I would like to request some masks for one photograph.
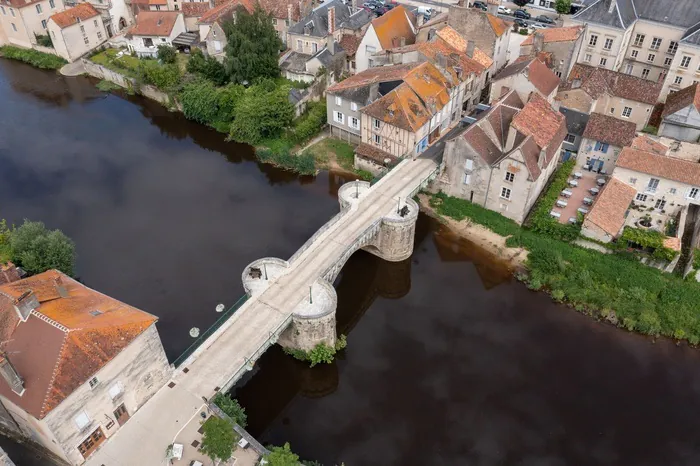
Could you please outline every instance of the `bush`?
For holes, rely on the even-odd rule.
[[[314,175],[316,172],[315,160],[312,154],[305,153],[294,156],[288,147],[277,151],[267,148],[262,149],[257,149],[255,153],[258,160],[264,163],[270,163],[282,168],[285,168],[296,172],[302,175]]]
[[[59,230],[48,230],[42,222],[33,222],[26,220],[21,226],[11,231],[9,235],[9,242],[13,262],[31,274],[36,274],[52,269],[57,269],[70,276],[74,274],[75,252],[75,246],[72,240]]]
[[[217,90],[211,82],[206,80],[198,80],[185,85],[179,95],[179,99],[182,106],[185,117],[196,122],[209,125],[213,122],[218,115],[218,102],[219,98]]]
[[[96,88],[101,91],[105,92],[109,92],[123,89],[118,85],[110,81],[104,80],[102,80],[96,84]]]
[[[38,45],[49,48],[53,48],[53,44],[50,35],[36,35],[35,33],[35,37]]]
[[[2,46],[0,49],[0,56],[6,58],[20,61],[42,69],[59,69],[68,62],[60,57],[29,49],[24,49],[12,46]]]
[[[157,50],[157,56],[161,63],[166,64],[174,64],[176,61],[176,56],[177,52],[172,46],[166,45],[158,45]]]
[[[665,236],[658,231],[629,227],[625,227],[623,233],[617,241],[618,247],[626,247],[629,245],[653,249],[652,256],[657,259],[669,262],[673,260],[677,254],[674,250],[664,246],[664,242]]]
[[[289,86],[276,87],[274,81],[266,80],[247,89],[237,105],[236,112],[236,117],[231,127],[230,134],[231,139],[238,141],[255,145],[259,143],[264,139],[278,137],[284,129],[290,126],[294,116],[294,109],[288,98]]]
[[[347,348],[347,341],[346,336],[341,334],[338,338],[334,347],[332,347],[322,342],[317,344],[314,348],[308,351],[297,349],[284,349],[285,353],[301,361],[310,362],[310,367],[313,367],[318,364],[322,363],[331,364],[337,352]]]
[[[525,35],[524,36],[528,35],[528,29],[526,28],[522,28],[519,30],[519,34],[521,35]]]
[[[269,466],[299,466],[299,456],[292,452],[289,443],[285,443],[283,447],[269,447],[270,453],[265,458]]]
[[[219,418],[215,416],[211,416],[202,424],[203,435],[200,450],[214,461],[226,461],[231,458],[233,451],[233,447],[236,440],[236,435],[231,425],[227,420]]]
[[[658,128],[654,126],[648,125],[642,129],[642,132],[654,135],[657,135],[658,133]]]
[[[181,79],[181,73],[179,67],[175,64],[168,64],[162,65],[154,60],[142,60],[139,64],[138,72],[140,77],[145,83],[153,85],[159,89],[165,91],[171,91],[176,89],[180,83]]]
[[[247,416],[244,409],[237,400],[221,393],[218,393],[211,401],[217,406],[241,427],[244,428],[247,426]]]
[[[187,64],[187,72],[199,75],[211,81],[218,86],[223,86],[229,82],[229,76],[223,64],[214,58],[209,56],[205,57],[201,50],[197,49],[193,49],[189,60]]]
[[[320,132],[322,128],[326,123],[327,118],[326,105],[325,99],[322,101],[310,104],[305,114],[297,121],[295,126],[291,130],[290,139],[297,144],[301,144],[309,140]]]

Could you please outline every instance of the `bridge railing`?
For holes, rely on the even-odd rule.
[[[397,158],[397,159],[393,161],[386,165],[386,169],[376,176],[370,181],[370,185],[374,185],[375,184],[385,176],[395,167],[405,159],[399,158]]]
[[[323,234],[327,231],[335,224],[345,215],[347,214],[348,210],[342,210],[333,217],[314,233],[292,256],[288,261],[290,263],[294,262],[301,254],[305,251]]]
[[[250,297],[246,294],[245,294],[216,320],[217,321],[200,335],[173,363],[174,367],[178,367],[198,348],[236,312]]]

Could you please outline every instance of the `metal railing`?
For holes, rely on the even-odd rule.
[[[198,337],[173,363],[174,367],[179,367],[188,357],[192,355],[197,348],[198,348],[236,312],[249,298],[249,297],[246,293],[226,311],[222,314],[220,318]]]

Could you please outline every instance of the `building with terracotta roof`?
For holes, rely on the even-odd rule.
[[[57,54],[70,62],[74,61],[100,46],[107,41],[108,37],[101,15],[90,3],[83,3],[53,15],[49,19],[47,29],[51,37],[54,48]]]
[[[37,44],[36,36],[46,35],[49,17],[65,9],[63,0],[0,0],[0,29],[4,30],[4,35],[8,44],[28,48],[34,48]]]
[[[224,50],[227,44],[226,34],[223,29],[223,24],[227,21],[233,20],[234,15],[238,8],[242,8],[249,13],[253,13],[256,3],[252,0],[228,0],[215,5],[210,5],[210,8],[198,19],[199,35],[200,39],[205,42],[208,55],[217,59],[223,61],[225,54]]]
[[[128,49],[134,52],[141,57],[157,57],[157,46],[164,45],[172,46],[175,38],[179,35],[186,32],[186,28],[182,12],[172,11],[142,11],[137,15],[135,25],[131,27],[126,35]]]
[[[549,102],[553,102],[560,83],[559,79],[547,65],[538,58],[521,57],[521,59],[510,65],[504,68],[494,76],[491,83],[490,96],[489,100],[493,101],[497,100],[502,96],[513,90],[517,92],[523,101],[527,101],[532,93],[537,93],[543,97]]]
[[[0,331],[2,335],[0,346],[0,400],[5,409],[0,411],[4,425],[13,425],[18,434],[31,438],[70,464],[81,464],[106,441],[170,378],[170,367],[155,326],[156,317],[93,290],[55,270],[51,270],[22,280],[0,285]]]
[[[533,57],[542,52],[550,53],[552,56],[552,70],[562,81],[566,80],[577,59],[583,42],[585,27],[581,26],[573,26],[571,27],[549,28],[537,30],[523,41],[520,46],[520,55]]]
[[[636,136],[636,128],[634,123],[599,113],[592,113],[584,130],[577,159],[577,166],[600,173],[611,173],[616,163],[619,154],[623,148],[631,145]]]
[[[409,45],[415,43],[416,35],[416,15],[411,12],[403,6],[399,5],[383,15],[373,20],[365,32],[358,49],[356,56],[356,68],[358,72],[363,71],[368,68],[374,66],[372,62],[372,56],[376,53],[393,48]]]
[[[582,226],[581,233],[583,236],[608,243],[620,235],[629,212],[629,208],[633,201],[637,193],[635,188],[624,183],[612,177],[597,197],[592,207],[589,212],[585,217]]]
[[[682,141],[695,142],[700,141],[700,87],[697,82],[690,86],[679,91],[671,93],[666,99],[658,134],[667,137]]]
[[[527,102],[523,102],[518,93],[513,90],[502,97],[478,120],[445,143],[442,172],[436,181],[439,189],[449,195],[465,199],[497,212],[519,223],[523,222],[554,171],[567,130],[564,116],[553,108],[551,104],[538,93],[532,93]]]
[[[586,113],[597,112],[631,121],[635,123],[637,130],[643,129],[648,123],[653,108],[657,101],[663,84],[601,68],[594,67],[577,63],[572,69],[567,81],[561,84],[556,98],[562,107]]]

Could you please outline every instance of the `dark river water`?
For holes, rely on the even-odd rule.
[[[310,368],[284,355],[277,347],[270,349],[234,392],[249,413],[249,430],[267,444],[289,441],[302,458],[315,459],[327,465],[505,465],[534,466],[585,465],[700,465],[700,352],[662,339],[656,342],[591,320],[511,280],[509,271],[495,259],[421,215],[412,259],[390,264],[360,251],[349,260],[338,281],[338,330],[348,336],[348,347],[333,364]],[[246,263],[263,256],[289,257],[314,231],[338,211],[336,192],[344,178],[326,173],[303,178],[255,162],[249,148],[225,142],[221,136],[143,99],[103,95],[86,78],[66,78],[0,59],[0,216],[17,224],[27,217],[63,230],[77,242],[77,271],[83,283],[160,317],[158,327],[171,360],[192,342],[187,332],[193,325],[205,329],[216,319],[215,305],[232,303],[243,294],[239,276]],[[18,465],[39,465],[28,456]]]

